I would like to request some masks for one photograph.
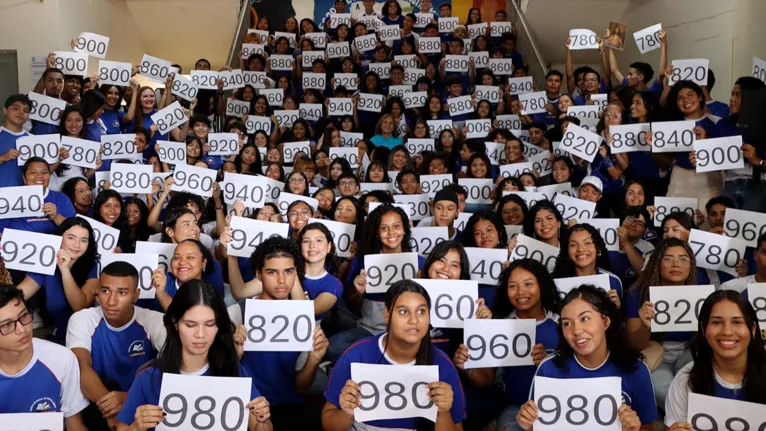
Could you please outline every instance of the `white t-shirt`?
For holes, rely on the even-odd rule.
[[[688,413],[689,374],[695,362],[690,362],[683,367],[676,375],[671,383],[666,400],[665,409],[665,426],[670,427],[677,422],[685,422],[688,420],[687,411]],[[735,390],[743,388],[741,384],[732,384],[725,381],[714,371],[714,377],[717,383],[721,386],[728,389]]]
[[[755,276],[754,274],[745,277],[732,279],[720,285],[716,290],[732,290],[736,291],[740,293],[747,289],[747,285],[751,283],[756,283]]]
[[[66,344],[69,349],[82,348],[92,352],[92,338],[97,327],[103,322],[111,331],[118,332],[128,328],[135,323],[144,328],[146,335],[151,342],[154,349],[159,352],[162,348],[167,336],[163,321],[164,314],[156,311],[134,306],[134,314],[132,319],[121,328],[113,328],[107,323],[101,307],[96,306],[75,312],[70,319],[67,330]]]

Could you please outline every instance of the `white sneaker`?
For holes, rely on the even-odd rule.
[[[41,318],[40,314],[37,310],[33,310],[32,313],[33,317],[32,326],[33,330],[35,330],[40,329],[44,327],[44,323],[42,318]]]

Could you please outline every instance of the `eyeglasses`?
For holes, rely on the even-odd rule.
[[[305,182],[305,179],[300,177],[293,177],[295,178],[291,178],[289,181],[290,184],[301,184]]]
[[[664,266],[671,266],[677,263],[680,267],[683,263],[684,266],[690,264],[691,260],[688,256],[681,256],[677,258],[672,256],[662,256],[662,262]]]
[[[311,216],[311,212],[307,210],[302,210],[300,211],[292,211],[288,213],[288,218],[290,219],[294,219],[300,216],[300,217],[304,218],[308,218]]]
[[[607,118],[621,118],[622,116],[622,114],[620,113],[613,113],[607,112],[606,115]]]
[[[443,140],[454,141],[454,136],[450,135],[446,135],[442,137]]]
[[[352,186],[356,185],[356,182],[352,180],[347,180],[349,181],[340,181],[339,184],[341,186]]]
[[[21,316],[15,320],[9,321],[1,325],[0,326],[0,334],[4,336],[8,335],[12,333],[16,330],[17,323],[21,323],[24,327],[32,323],[33,317],[29,311],[23,311]]]
[[[631,216],[627,216],[629,217],[626,217],[625,221],[627,224],[631,224],[638,227],[643,227],[647,224],[645,222],[641,220]]]
[[[582,81],[590,83],[597,82],[598,82],[598,79],[594,78],[586,78]]]

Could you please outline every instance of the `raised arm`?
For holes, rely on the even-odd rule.
[[[572,39],[568,37],[566,41],[566,46],[567,50],[565,67],[567,83],[567,90],[570,95],[573,93],[576,87],[576,83],[573,71],[572,60],[572,51],[569,47]]]
[[[618,83],[623,83],[624,76],[619,69],[619,68],[614,50],[615,49],[609,48],[609,62],[611,71]]]

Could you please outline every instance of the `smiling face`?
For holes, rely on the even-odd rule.
[[[109,197],[100,207],[99,212],[101,218],[106,225],[112,226],[119,217],[122,209],[121,202],[117,199],[113,197]]]
[[[640,95],[635,95],[632,100],[632,103],[630,108],[631,116],[634,118],[641,118],[647,116],[647,111],[646,106],[643,99]]]
[[[336,207],[334,215],[334,221],[336,221],[351,224],[355,224],[357,216],[356,209],[352,202],[347,199],[339,201]]]
[[[713,352],[716,362],[733,361],[739,358],[747,358],[747,350],[754,337],[755,325],[748,327],[744,314],[737,304],[729,300],[720,300],[712,308],[708,322],[704,329],[704,335]]]
[[[601,314],[593,305],[582,299],[578,298],[568,303],[561,311],[561,321],[562,331],[567,342],[579,358],[606,357],[608,350],[605,333],[611,322],[609,318]]]
[[[534,224],[536,238],[544,241],[553,239],[553,238],[558,236],[559,231],[561,224],[553,213],[546,209],[541,209],[536,213]]]
[[[588,270],[595,273],[596,263],[598,252],[595,242],[589,232],[582,230],[578,230],[571,233],[568,240],[568,255],[570,259],[576,267],[582,270]]]
[[[461,272],[461,261],[459,252],[456,250],[449,250],[446,254],[432,263],[428,271],[428,278],[430,279],[459,280]]]
[[[75,260],[82,256],[87,251],[89,242],[89,234],[87,229],[81,226],[73,226],[62,234],[62,240],[61,249],[64,250]]]
[[[474,178],[485,178],[488,172],[488,168],[485,162],[481,158],[477,158],[472,161],[470,168],[472,174]]]
[[[500,236],[494,224],[488,220],[480,220],[474,225],[473,234],[474,242],[478,247],[490,249],[495,248],[499,245]]]
[[[412,292],[403,292],[396,300],[391,310],[385,309],[384,316],[386,323],[390,322],[390,327],[389,336],[394,338],[400,342],[412,345],[419,344],[428,331],[430,322],[430,312],[426,300],[422,295]]]
[[[691,268],[691,260],[692,258],[684,247],[677,246],[675,247],[670,247],[663,253],[660,264],[660,278],[663,283],[667,285],[682,285],[689,276]]]
[[[505,148],[507,160],[512,163],[523,161],[523,155],[521,147],[521,142],[517,140],[508,140],[505,144]]]
[[[92,201],[92,193],[86,181],[78,181],[75,186],[75,204],[80,207],[89,209],[91,205]]]
[[[128,225],[132,227],[136,226],[140,222],[141,216],[140,210],[138,205],[134,203],[126,205],[125,209]]]
[[[175,226],[165,228],[168,235],[176,244],[187,239],[199,239],[200,229],[197,222],[197,218],[192,214],[185,214],[176,220]]]
[[[179,335],[184,355],[203,356],[207,356],[208,352],[214,341],[218,331],[218,327],[213,309],[208,306],[202,305],[197,305],[187,310],[176,325]]]
[[[567,164],[563,161],[559,160],[554,163],[552,167],[552,176],[556,183],[561,184],[569,181],[571,173]]]
[[[300,202],[292,207],[287,214],[289,224],[293,232],[297,232],[301,230],[308,222],[312,215],[310,206],[304,202]]]
[[[72,137],[79,137],[83,129],[84,121],[82,115],[78,112],[72,110],[67,116],[65,120],[65,129],[68,135]]]
[[[334,195],[331,190],[325,189],[320,192],[314,197],[318,200],[319,204],[319,209],[326,211],[330,210],[334,201]]]
[[[139,95],[140,104],[143,109],[148,112],[155,108],[156,98],[154,91],[150,88],[145,88]]]
[[[416,194],[418,189],[419,184],[417,179],[414,174],[409,173],[402,176],[399,182],[399,187],[403,194]]]
[[[508,281],[507,296],[513,307],[517,310],[525,312],[537,309],[541,310],[542,306],[540,301],[541,297],[540,289],[538,281],[534,274],[524,268],[518,267],[511,272]]]
[[[50,179],[50,169],[48,164],[44,162],[34,162],[29,164],[24,175],[24,181],[25,185],[42,185],[44,191],[47,190]]]
[[[696,117],[700,115],[701,111],[701,100],[698,94],[690,88],[683,88],[678,93],[676,103],[678,108],[681,113],[688,117]]]
[[[189,242],[178,245],[175,249],[171,262],[171,271],[178,281],[179,285],[187,281],[194,279],[201,279],[207,262],[203,255],[196,244]]]
[[[507,201],[503,207],[501,213],[503,220],[504,225],[521,225],[523,221],[524,216],[523,215],[522,207],[517,203],[512,201]]]
[[[645,201],[645,195],[643,187],[639,184],[633,182],[628,188],[625,195],[625,201],[628,206],[640,206],[644,205]]]
[[[331,243],[322,231],[318,230],[308,230],[302,235],[301,250],[303,257],[307,263],[316,263],[323,262],[331,249]]]
[[[384,252],[395,253],[401,252],[401,247],[405,232],[404,222],[398,213],[394,211],[390,211],[381,216],[381,221],[378,230],[378,235],[382,244],[382,249]]]

